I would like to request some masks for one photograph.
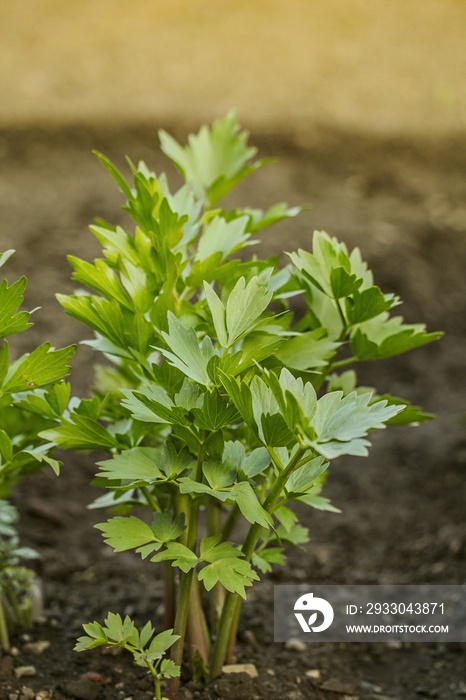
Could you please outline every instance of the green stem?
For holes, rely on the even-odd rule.
[[[158,503],[155,497],[152,495],[147,487],[142,487],[142,491],[150,509],[151,509],[152,512],[161,512],[161,508]]]
[[[228,538],[228,531],[225,535],[225,527],[222,526],[221,511],[220,504],[212,499],[207,503],[207,517],[208,533],[210,537],[221,533],[223,542]],[[216,630],[219,623],[225,598],[225,588],[218,582],[214,587],[211,593],[211,616],[212,630]],[[230,515],[237,509],[236,504],[232,508]],[[230,520],[230,528],[233,524]]]
[[[174,634],[179,635],[179,639],[175,643],[172,648],[172,652],[171,657],[174,663],[181,667],[188,615],[191,585],[193,577],[193,569],[186,573],[182,573],[178,603],[178,607],[175,620],[174,630]],[[177,700],[179,685],[180,681],[178,677],[173,677],[170,682],[169,694],[171,700]]]
[[[171,562],[164,562],[164,625],[165,629],[173,628],[175,618],[176,604],[176,591],[174,571],[173,567],[171,566]]]
[[[207,623],[202,606],[198,579],[193,575],[191,586],[187,625],[189,644],[194,655],[196,649],[206,664],[208,661],[210,649],[210,642]]]
[[[241,598],[238,594],[229,592],[226,596],[218,632],[212,655],[211,677],[215,678],[221,674],[227,650],[229,646],[232,655],[232,649],[236,635],[240,612]],[[281,471],[263,504],[263,508],[269,513],[273,512],[275,504],[287,480],[299,463],[307,448],[302,446],[297,451],[286,467]],[[250,561],[254,552],[262,527],[255,522],[250,528],[242,549],[245,560]]]
[[[161,690],[161,686],[159,677],[156,675],[154,678],[155,696],[155,700],[162,700]]]
[[[329,366],[329,372],[339,368],[347,366],[357,362],[357,361],[356,357],[352,356],[351,357],[338,361],[335,362]]]
[[[222,527],[218,532],[221,532],[223,541],[227,541],[230,537],[236,525],[240,512],[237,504],[234,504],[231,509],[229,514],[225,522]]]
[[[10,648],[10,642],[8,628],[4,608],[3,601],[0,593],[0,642],[2,647],[5,652],[8,652]]]
[[[146,664],[149,670],[153,677],[154,683],[154,700],[162,700],[161,689],[160,678],[155,668],[151,662],[146,659]]]
[[[177,613],[176,614],[174,628],[174,634],[179,636],[179,638],[172,647],[172,653],[171,657],[175,664],[181,667],[182,661],[190,601],[190,594],[194,572],[194,568],[189,571],[181,573],[181,579]],[[200,499],[196,498],[190,505],[186,546],[194,552],[196,551]],[[171,700],[177,700],[180,681],[179,677],[175,677],[170,680],[169,692]],[[196,480],[200,482],[202,479],[202,467],[204,456],[204,448],[201,444],[198,457],[196,475]]]
[[[340,342],[342,342],[346,336],[346,335],[348,328],[347,322],[342,309],[339,299],[335,299],[337,308],[342,324],[342,330],[340,334],[339,341]]]

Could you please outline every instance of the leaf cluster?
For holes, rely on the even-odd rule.
[[[402,302],[393,295],[382,292],[357,247],[353,251],[323,231],[315,231],[308,250],[289,252],[284,267],[274,258],[245,257],[244,250],[257,241],[254,236],[275,223],[296,216],[303,208],[277,204],[268,209],[227,209],[222,200],[240,181],[264,165],[250,146],[233,113],[192,135],[184,147],[165,132],[160,133],[161,148],[185,178],[182,187],[172,193],[166,176],[129,160],[130,180],[102,154],[96,154],[126,198],[125,209],[132,221],[128,230],[99,220],[90,229],[102,246],[102,256],[91,263],[71,256],[74,279],[82,286],[75,294],[57,296],[65,311],[94,331],[88,343],[112,364],[98,369],[94,398],[71,402],[65,414],[39,435],[65,449],[106,449],[110,458],[100,462],[96,483],[109,491],[93,505],[112,507],[115,516],[97,526],[115,551],[133,550],[155,562],[169,562],[181,571],[181,582],[191,577],[208,591],[224,590],[244,599],[247,587],[274,564],[284,564],[286,546],[306,543],[308,535],[289,506],[297,501],[321,510],[338,511],[321,493],[330,461],[344,455],[366,456],[371,432],[391,424],[416,424],[431,417],[402,399],[358,385],[355,370],[347,367],[396,355],[437,340],[441,333],[428,333],[423,324],[407,324],[392,311]],[[239,546],[233,539],[237,520],[247,521],[248,535]],[[96,625],[90,636],[109,642],[108,629]],[[151,518],[140,518],[130,513],[139,505],[147,505]],[[197,537],[197,522],[206,513],[207,536]],[[130,620],[125,626],[126,641],[137,637]],[[15,369],[8,381],[17,382]]]

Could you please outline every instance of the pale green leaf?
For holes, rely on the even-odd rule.
[[[272,292],[268,292],[268,275],[266,276],[254,276],[247,284],[244,277],[240,278],[233,289],[228,298],[226,306],[226,324],[228,336],[228,341],[229,347],[242,336],[250,332],[257,326],[260,321],[260,317],[267,307],[272,297]]]
[[[140,547],[155,540],[154,533],[149,525],[135,516],[117,516],[105,522],[95,525],[96,528],[102,531],[105,542],[116,551],[124,551]]]

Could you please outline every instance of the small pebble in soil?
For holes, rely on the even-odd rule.
[[[386,648],[388,649],[397,650],[401,650],[403,647],[403,643],[399,641],[393,640],[389,640],[391,641],[386,642]]]
[[[26,686],[23,686],[20,693],[19,700],[34,700],[35,696],[35,692],[33,689]]]
[[[329,679],[323,683],[320,687],[320,689],[329,692],[345,695],[354,695],[354,691],[351,687],[337,679]]]
[[[46,640],[39,640],[35,642],[29,642],[24,645],[23,650],[28,653],[32,653],[36,655],[39,655],[45,652],[50,646],[50,642]]]
[[[100,688],[98,684],[93,683],[92,681],[80,679],[66,681],[61,684],[61,688],[68,694],[72,696],[76,700],[96,700],[96,699],[100,692]]]
[[[35,667],[31,665],[27,666],[26,665],[24,666],[20,666],[16,667],[15,672],[16,677],[19,678],[36,676],[37,672]]]
[[[53,691],[44,690],[40,690],[35,696],[34,700],[52,700],[53,695]]]
[[[305,672],[305,676],[310,679],[313,680],[320,680],[321,676],[321,673],[319,669],[309,669],[309,670]]]
[[[307,644],[296,638],[289,638],[285,643],[285,648],[289,650],[294,651],[302,652],[306,650],[307,648]]]
[[[229,674],[244,673],[253,678],[258,677],[258,673],[256,668],[254,664],[232,664],[223,666],[222,673]]]

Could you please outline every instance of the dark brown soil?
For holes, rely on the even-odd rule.
[[[460,137],[439,142],[372,139],[358,134],[319,131],[308,135],[306,150],[283,137],[260,142],[262,155],[278,155],[279,163],[263,171],[235,196],[235,201],[255,207],[286,200],[291,204],[312,202],[312,211],[264,236],[263,249],[273,253],[308,246],[313,228],[324,229],[353,245],[359,245],[375,271],[377,283],[404,298],[403,314],[411,322],[426,321],[431,330],[444,329],[447,335],[440,342],[394,360],[364,367],[360,380],[406,398],[437,414],[437,420],[417,428],[387,429],[374,437],[374,448],[367,460],[341,459],[333,465],[326,493],[343,511],[341,515],[302,511],[302,522],[311,527],[311,542],[303,551],[291,552],[286,568],[265,578],[252,592],[245,607],[236,658],[256,664],[260,677],[222,677],[206,690],[187,684],[183,698],[241,700],[277,697],[290,700],[324,699],[405,700],[426,697],[448,700],[466,695],[465,656],[462,645],[310,644],[303,653],[273,642],[272,617],[274,583],[429,583],[458,584],[464,582],[466,549],[464,467],[466,460],[465,348],[466,326],[466,146]],[[85,508],[97,493],[89,484],[94,472],[94,457],[64,455],[65,466],[60,479],[46,471],[16,488],[14,499],[22,514],[22,541],[43,554],[38,570],[44,581],[45,619],[25,636],[14,637],[15,654],[0,661],[0,699],[16,698],[20,688],[53,691],[53,698],[143,699],[150,698],[150,680],[123,655],[115,657],[97,651],[79,655],[71,651],[82,622],[102,618],[109,610],[133,615],[138,622],[159,618],[160,586],[156,567],[130,554],[113,555],[92,527],[103,515]],[[158,171],[166,166],[156,154],[156,130],[143,127],[111,132],[78,129],[0,132],[0,250],[13,247],[18,251],[6,270],[11,280],[23,273],[29,277],[27,307],[43,306],[35,315],[35,330],[17,337],[14,345],[16,353],[48,339],[58,346],[86,337],[85,329],[65,317],[52,295],[70,290],[67,252],[91,259],[99,250],[85,227],[97,216],[124,223],[120,195],[91,154],[91,148],[102,150],[121,165],[126,152],[136,161],[141,156]],[[92,383],[92,353],[81,347],[74,364],[73,393],[82,395]],[[27,650],[27,641],[48,640],[51,646],[38,656]],[[15,678],[14,667],[35,666],[35,675]]]

